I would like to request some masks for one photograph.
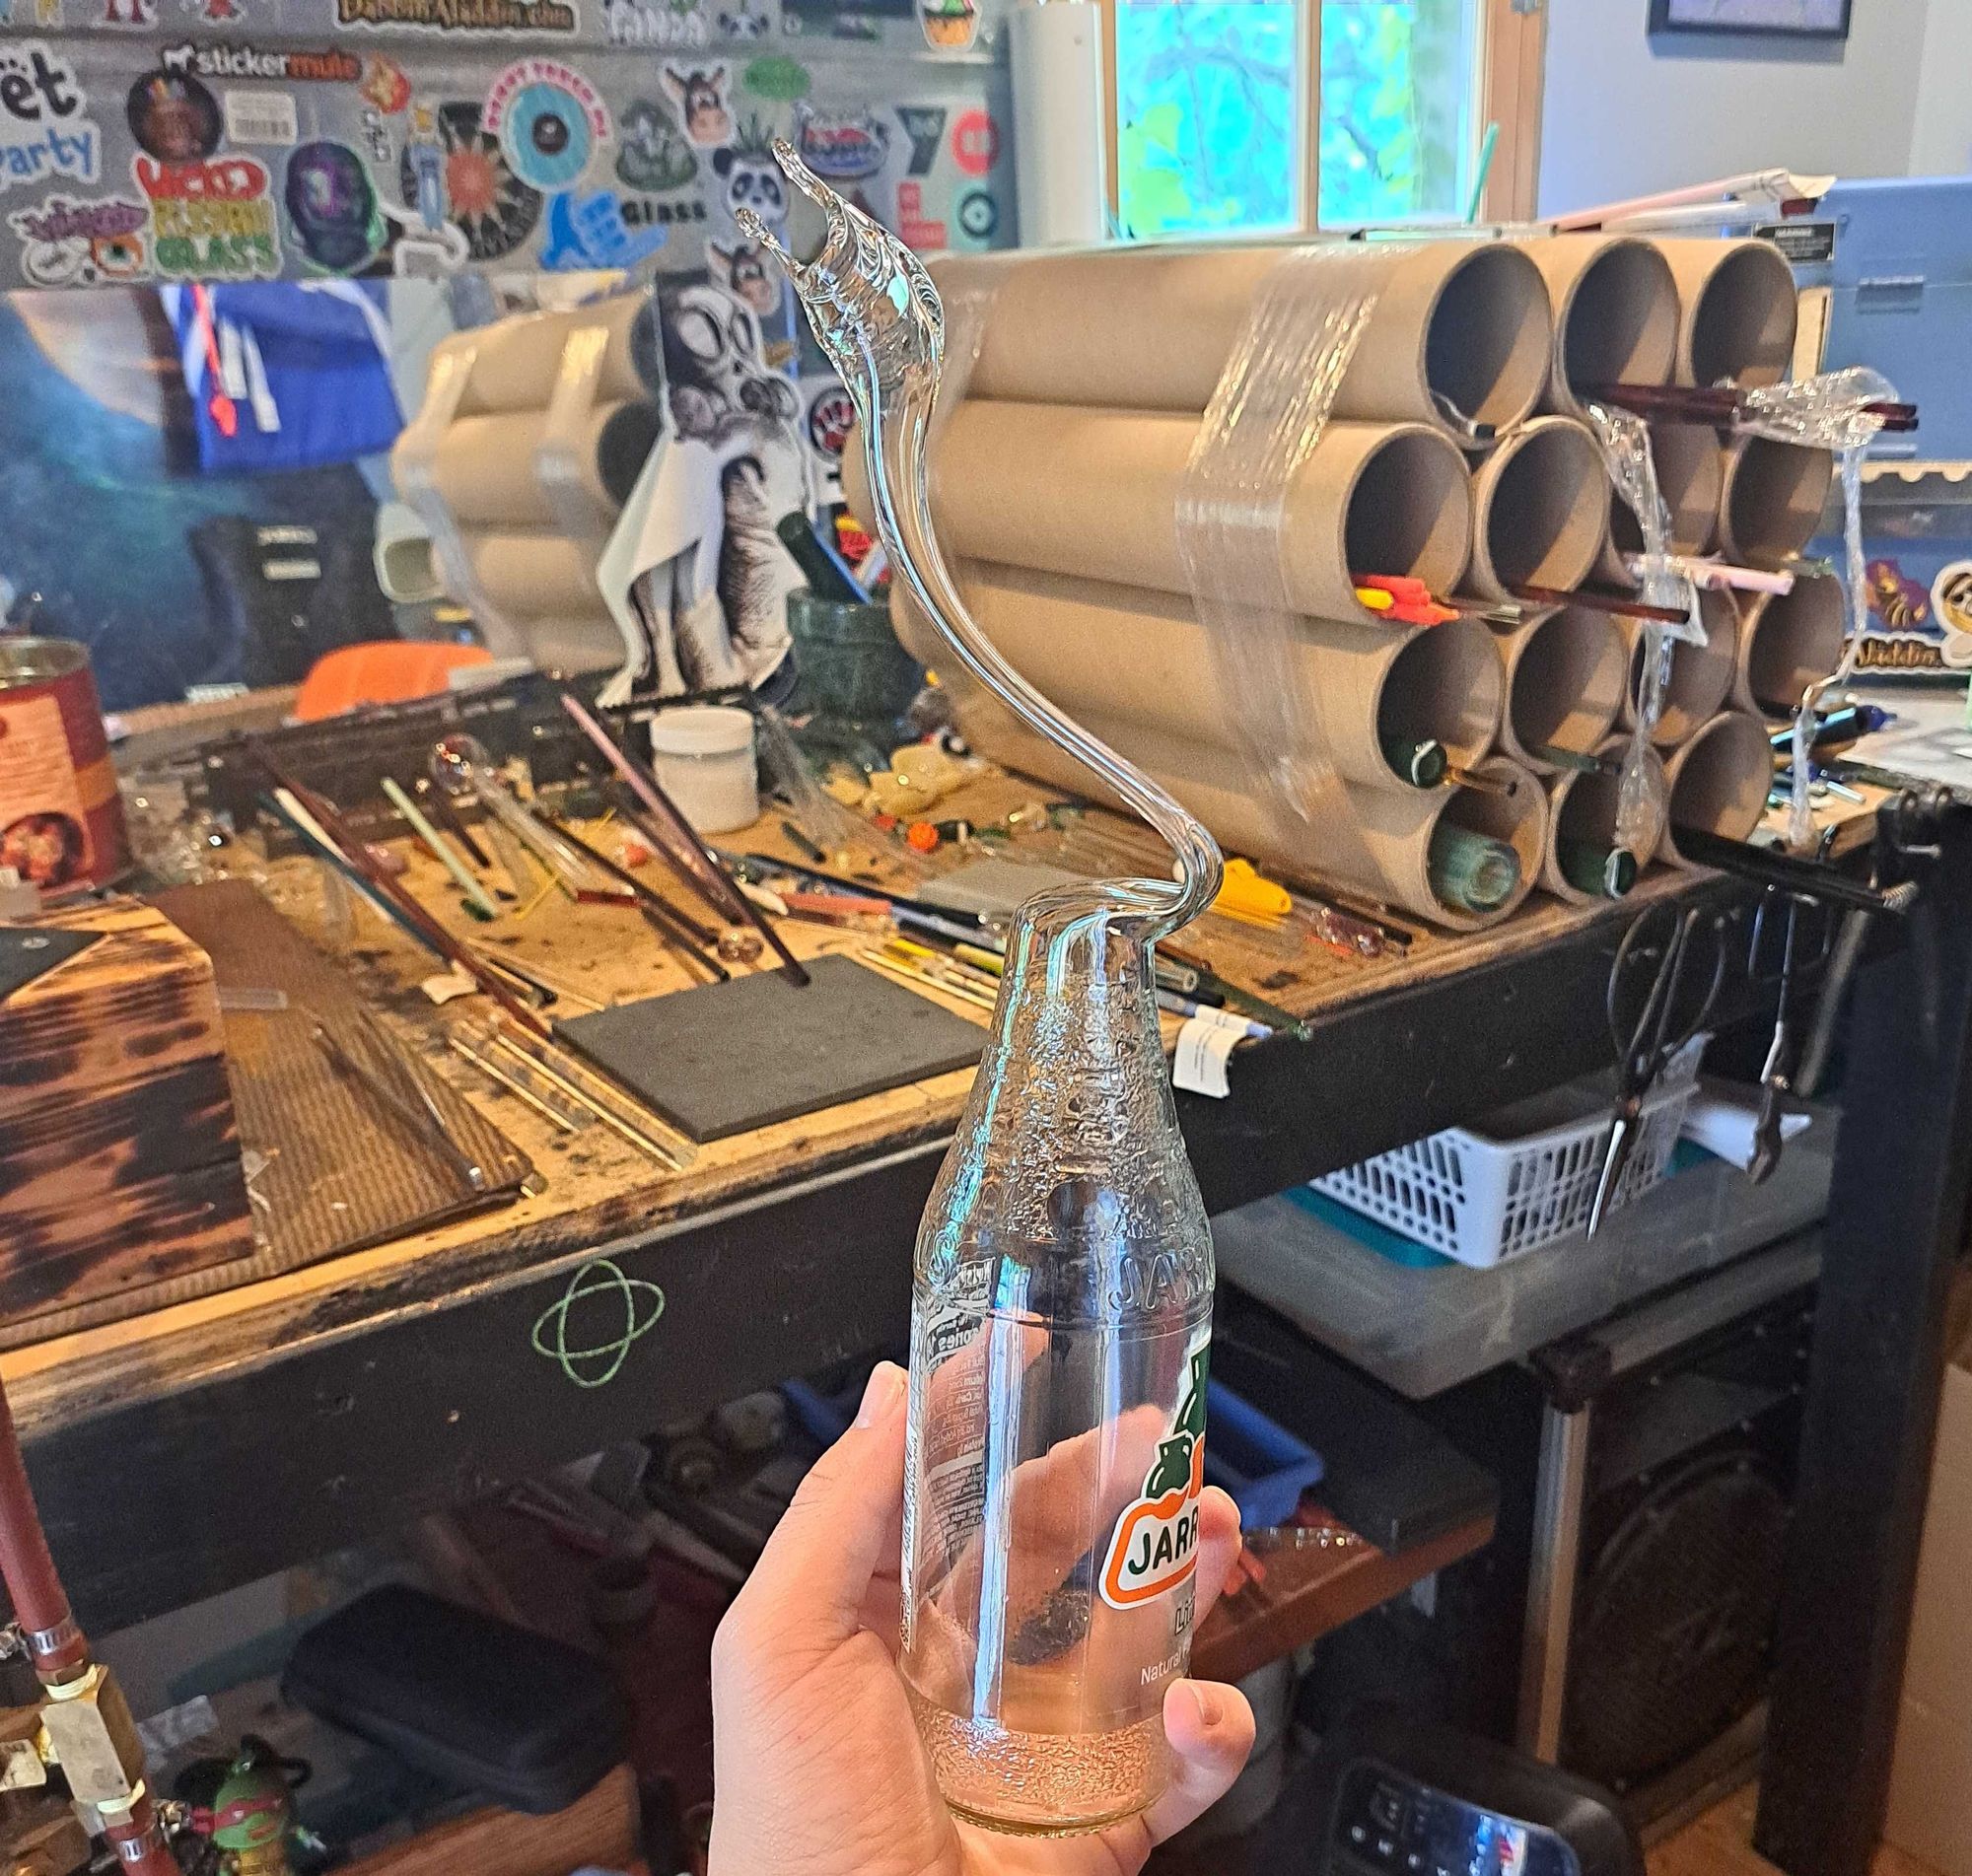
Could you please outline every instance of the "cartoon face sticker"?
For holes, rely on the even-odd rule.
[[[695,147],[708,150],[726,144],[733,135],[733,118],[726,99],[727,71],[724,65],[680,71],[669,63],[662,70],[663,85],[678,110],[686,136]]]
[[[217,148],[222,132],[222,118],[217,99],[199,79],[189,73],[157,71],[141,78],[132,86],[126,101],[126,117],[133,137],[144,152],[160,162],[178,164],[195,162],[210,156]]]
[[[740,240],[727,246],[714,242],[707,244],[707,265],[713,281],[761,317],[767,317],[779,311],[784,301],[782,277],[762,246],[749,241]]]
[[[752,12],[742,7],[736,11],[722,11],[718,17],[719,32],[723,38],[741,41],[763,39],[767,35],[769,23],[766,14]]]
[[[766,368],[760,327],[751,310],[712,283],[693,283],[664,297],[662,325],[665,372],[669,390],[672,418],[680,437],[709,440],[722,436],[735,420],[753,417],[792,425],[800,407],[792,384]]]
[[[713,157],[713,170],[725,182],[725,201],[728,211],[736,216],[740,208],[751,208],[767,224],[777,227],[786,221],[789,206],[786,179],[769,151],[756,150],[746,142],[718,150]]]
[[[350,272],[368,263],[383,243],[375,191],[365,165],[353,150],[334,142],[318,141],[300,146],[289,159],[283,195],[290,222],[303,248],[317,265],[336,273]]]

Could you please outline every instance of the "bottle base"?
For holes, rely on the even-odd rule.
[[[1001,1834],[1048,1838],[1091,1834],[1142,1813],[1162,1793],[1168,1778],[1168,1753],[1160,1712],[1124,1727],[1102,1732],[1019,1731],[992,1720],[957,1715],[909,1690],[912,1708],[944,1800],[956,1817]]]

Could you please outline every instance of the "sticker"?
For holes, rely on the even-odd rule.
[[[698,0],[603,0],[606,37],[611,45],[673,49],[695,49],[709,44],[712,35]]]
[[[898,183],[896,194],[897,222],[894,231],[907,246],[918,252],[942,251],[949,244],[947,224],[943,220],[929,219],[923,214],[923,185],[915,180]]]
[[[1174,1087],[1213,1098],[1226,1098],[1230,1095],[1229,1063],[1232,1050],[1248,1034],[1243,1021],[1226,1022],[1218,1013],[1203,1011],[1187,1019],[1178,1033],[1171,1074]]]
[[[1941,655],[1944,665],[1954,671],[1972,667],[1972,560],[1960,559],[1941,568],[1934,583],[1931,593],[1934,617],[1944,633]]]
[[[1832,221],[1790,221],[1757,225],[1751,232],[1755,238],[1766,240],[1776,245],[1791,264],[1795,266],[1824,264],[1834,259],[1838,225]]]
[[[664,246],[669,239],[669,228],[643,223],[633,225],[620,198],[605,190],[579,195],[566,193],[550,198],[538,265],[545,271],[629,268]]]
[[[575,1271],[560,1298],[539,1314],[530,1331],[530,1346],[536,1354],[554,1362],[568,1381],[585,1390],[604,1387],[621,1371],[635,1344],[657,1327],[666,1307],[665,1292],[655,1284],[628,1276],[613,1260],[603,1257],[591,1260]]]
[[[706,223],[707,217],[705,204],[695,198],[657,199],[646,197],[624,197],[621,205],[625,224],[633,228],[652,227],[667,228]]]
[[[412,90],[408,76],[394,60],[374,54],[366,61],[361,90],[367,103],[386,115],[393,115],[405,110],[411,102]]]
[[[102,137],[99,126],[85,115],[88,103],[72,66],[43,43],[34,41],[0,50],[0,191],[19,185],[61,179],[94,183],[101,173]]]
[[[49,31],[62,29],[64,23],[64,8],[61,0],[35,0],[33,25],[37,29]]]
[[[283,197],[294,236],[311,261],[334,274],[348,274],[364,268],[384,246],[386,232],[368,168],[356,152],[339,143],[323,140],[309,143],[289,157]]]
[[[1000,133],[996,121],[984,109],[972,108],[962,113],[952,127],[951,146],[953,158],[961,172],[969,176],[980,177],[988,174],[997,162],[1000,151]]]
[[[839,463],[856,417],[855,405],[847,389],[838,383],[823,387],[810,402],[806,419],[808,439],[817,454],[830,464]]]
[[[725,184],[724,201],[729,212],[736,216],[740,208],[751,208],[771,227],[784,223],[789,207],[786,179],[772,154],[770,138],[756,120],[749,120],[736,143],[713,153],[712,168]]]
[[[733,118],[726,98],[726,66],[682,70],[668,63],[662,70],[662,82],[679,115],[686,137],[696,148],[709,149],[727,144],[734,134]]]
[[[294,146],[300,138],[296,100],[286,92],[248,91],[229,91],[225,94],[224,110],[227,141],[232,143]]]
[[[232,24],[245,18],[245,10],[238,0],[184,0],[184,10],[206,24]]]
[[[811,87],[811,78],[808,68],[799,61],[787,55],[776,54],[755,59],[748,64],[742,76],[743,87],[756,96],[774,102],[793,103],[807,97]]]
[[[796,105],[798,149],[803,158],[816,174],[829,181],[851,181],[875,175],[883,166],[888,148],[888,127],[872,111],[849,115],[817,113],[805,104]]]
[[[240,43],[194,45],[186,43],[165,48],[160,55],[160,68],[167,74],[192,75],[196,78],[230,81],[328,83],[353,84],[363,75],[363,62],[354,55],[336,48],[270,51]]]
[[[949,114],[943,106],[897,106],[896,115],[910,146],[907,174],[915,178],[928,174],[935,164]]]
[[[164,164],[191,163],[214,154],[220,141],[224,122],[216,96],[191,72],[162,70],[137,79],[126,99],[126,116],[133,138],[144,153]]]
[[[1098,1577],[1101,1598],[1112,1607],[1125,1610],[1143,1605],[1187,1582],[1195,1569],[1202,1492],[1209,1350],[1200,1346],[1191,1353],[1189,1381],[1168,1435],[1160,1442],[1157,1458],[1146,1477],[1141,1495],[1120,1517]]]
[[[721,11],[717,21],[719,35],[722,39],[743,41],[765,39],[771,23],[765,12],[753,12],[742,7],[736,11]]]
[[[143,29],[152,27],[156,21],[156,0],[106,0],[100,22],[106,26]]]
[[[742,239],[726,245],[709,242],[706,251],[707,268],[713,282],[764,318],[780,311],[784,300],[784,277],[762,245]]]
[[[957,199],[955,214],[960,231],[973,240],[983,243],[990,241],[998,230],[1001,210],[996,199],[988,190],[975,188],[967,191]]]
[[[117,196],[79,200],[56,193],[35,207],[10,212],[8,221],[22,243],[21,268],[31,284],[41,287],[88,286],[122,283],[145,278],[150,270],[146,232],[151,218],[148,204]]]
[[[934,50],[960,51],[970,48],[978,31],[979,15],[975,0],[917,0],[918,17],[925,40]]]
[[[682,187],[691,182],[698,172],[698,158],[664,105],[639,99],[622,111],[619,146],[614,168],[618,179],[632,189],[654,193]]]
[[[494,80],[481,113],[481,132],[498,137],[509,166],[522,182],[544,191],[566,188],[585,174],[599,145],[612,134],[608,110],[595,85],[567,65],[551,59],[528,58],[511,65]]]
[[[409,29],[448,33],[574,34],[580,29],[577,8],[565,0],[336,0],[336,24],[385,30]]]
[[[282,257],[267,167],[251,157],[232,156],[188,163],[167,163],[140,154],[132,159],[132,173],[141,191],[151,201],[152,260],[159,276],[172,279],[234,280],[279,277]]]
[[[419,145],[415,128],[399,163],[403,201],[423,214],[434,193],[442,199],[446,219],[466,237],[468,259],[482,262],[502,258],[523,244],[535,229],[542,211],[543,196],[515,175],[504,157],[499,139],[481,130],[478,104],[452,103],[436,107],[436,144]]]
[[[1898,563],[1890,559],[1869,562],[1867,569],[1868,611],[1889,631],[1904,632],[1930,628],[1930,594],[1922,585],[1905,577]]]

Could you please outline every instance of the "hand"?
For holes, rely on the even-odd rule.
[[[1154,1846],[1196,1818],[1232,1783],[1252,1747],[1255,1724],[1244,1697],[1232,1687],[1179,1680],[1167,1690],[1162,1712],[1172,1754],[1170,1785],[1147,1813],[1090,1835],[1054,1840],[1002,1835],[953,1819],[940,1795],[897,1670],[905,1397],[905,1373],[887,1362],[873,1371],[856,1424],[813,1467],[720,1628],[713,1649],[716,1805],[710,1859],[711,1876],[1135,1876]],[[1208,1488],[1201,1507],[1196,1618],[1201,1624],[1232,1568],[1238,1547],[1238,1513],[1225,1494]]]

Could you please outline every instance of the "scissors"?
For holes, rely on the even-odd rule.
[[[1644,1101],[1669,1062],[1708,1024],[1723,987],[1726,966],[1723,920],[1717,915],[1660,903],[1640,914],[1623,938],[1611,969],[1605,1006],[1616,1056],[1617,1096],[1610,1135],[1586,1231],[1593,1236],[1611,1206],[1642,1130]],[[1709,979],[1700,957],[1705,943],[1694,941],[1702,927],[1712,952]]]

